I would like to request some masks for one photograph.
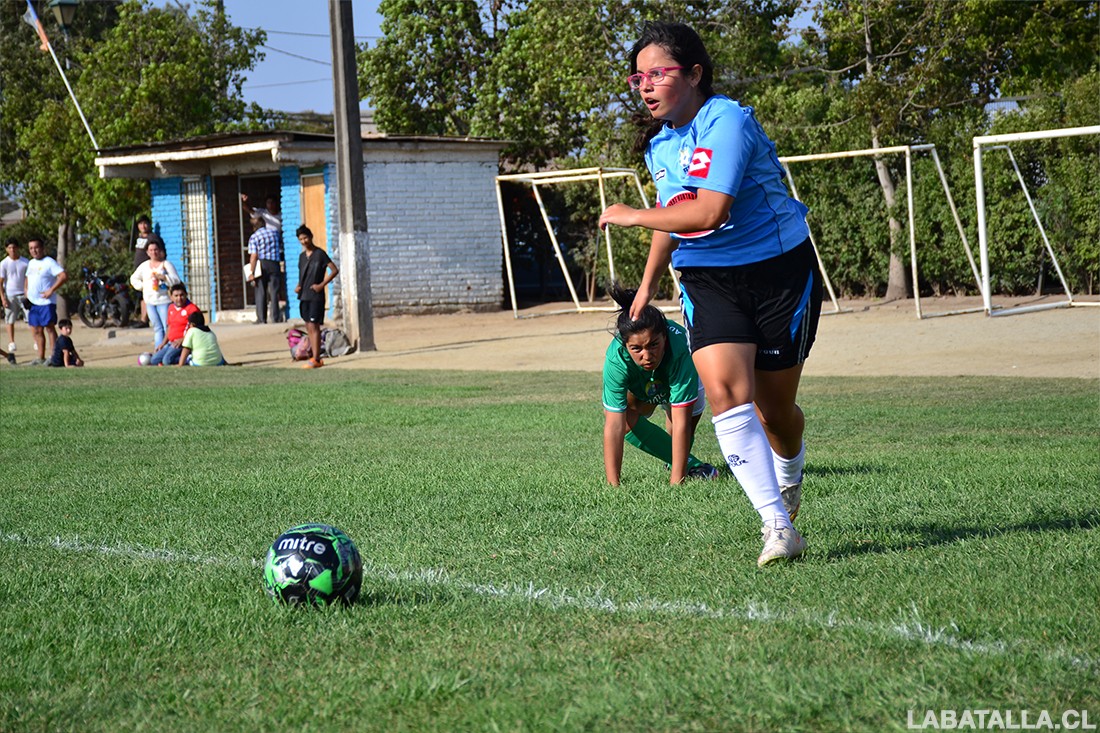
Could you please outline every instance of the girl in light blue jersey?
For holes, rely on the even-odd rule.
[[[804,414],[795,402],[803,365],[815,337],[821,302],[821,279],[805,220],[806,208],[788,195],[775,149],[751,109],[712,90],[713,67],[702,41],[690,27],[680,24],[646,23],[630,55],[629,87],[637,93],[653,119],[645,134],[645,159],[658,191],[657,207],[639,210],[618,202],[604,210],[599,225],[640,226],[654,231],[649,256],[630,314],[635,318],[654,296],[661,275],[670,263],[680,271],[682,305],[695,365],[712,407],[716,435],[730,468],[762,519],[764,544],[758,565],[802,555],[806,543],[791,523],[800,506],[804,454]]]

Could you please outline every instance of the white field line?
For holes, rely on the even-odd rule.
[[[922,621],[915,602],[894,623],[842,618],[836,610],[826,614],[805,610],[775,610],[767,604],[750,600],[740,607],[716,607],[700,601],[641,598],[620,600],[600,589],[573,591],[540,586],[534,583],[478,583],[453,577],[449,571],[439,568],[404,570],[364,563],[364,576],[397,583],[426,585],[506,601],[531,603],[552,608],[591,610],[611,614],[651,613],[665,616],[794,624],[823,629],[849,629],[871,635],[889,637],[933,647],[943,647],[973,654],[998,656],[1032,651],[1046,661],[1062,663],[1085,672],[1100,671],[1100,661],[1059,648],[1049,650],[1035,649],[1030,642],[1003,640],[980,641],[962,638],[956,625],[934,626]],[[14,534],[0,535],[2,543],[54,548],[66,552],[98,554],[176,563],[222,565],[233,563],[262,567],[264,559],[225,556],[205,556],[179,552],[166,548],[152,548],[123,544],[111,545],[57,537],[36,539]]]

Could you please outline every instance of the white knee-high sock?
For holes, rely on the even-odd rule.
[[[783,505],[772,460],[772,453],[766,435],[752,404],[736,406],[712,418],[719,444],[730,468],[764,524],[777,529],[792,526],[788,514]]]
[[[773,463],[776,476],[779,486],[790,486],[800,482],[805,463],[805,443],[803,442],[801,446],[800,451],[795,457],[788,459],[782,457],[773,451]]]

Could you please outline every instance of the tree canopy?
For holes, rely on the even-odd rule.
[[[240,94],[245,72],[255,64],[264,33],[234,28],[217,11],[214,0],[201,0],[195,13],[178,7],[153,8],[147,0],[81,4],[72,31],[64,36],[50,17],[40,16],[101,149],[209,133],[242,125],[250,109]],[[0,5],[0,90],[0,134],[5,142],[0,148],[0,185],[16,190],[36,220],[55,224],[76,223],[88,231],[118,227],[148,206],[142,183],[99,179],[94,163],[95,151],[48,53],[40,51],[37,36],[21,19],[27,5],[11,2]]]

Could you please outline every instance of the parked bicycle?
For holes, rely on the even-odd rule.
[[[99,328],[109,325],[123,327],[128,325],[132,309],[128,279],[122,276],[100,276],[97,271],[84,267],[83,272],[83,295],[78,310],[81,321],[88,327]]]

